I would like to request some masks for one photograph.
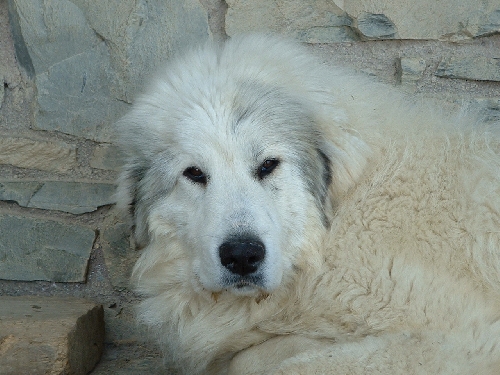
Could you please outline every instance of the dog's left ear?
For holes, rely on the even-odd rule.
[[[319,161],[320,179],[317,180],[317,185],[314,190],[316,191],[316,198],[317,204],[323,214],[323,218],[322,218],[324,225],[329,227],[334,206],[329,193],[332,180],[332,167],[330,157],[320,148],[316,149],[317,155],[317,160]]]
[[[326,216],[330,221],[338,203],[342,198],[353,186],[357,184],[364,172],[372,152],[369,146],[356,133],[342,127],[337,124],[331,124],[328,128],[328,134],[325,134],[318,150],[319,157],[322,161],[323,167],[322,179],[326,188],[323,205]]]

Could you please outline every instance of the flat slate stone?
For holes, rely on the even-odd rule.
[[[37,106],[33,128],[60,132],[101,142],[109,142],[112,138],[111,125],[123,114],[131,100],[142,87],[146,77],[159,68],[176,50],[187,45],[201,42],[209,38],[208,14],[198,0],[157,0],[141,1],[131,0],[85,1],[55,0],[50,1],[14,0],[9,2],[10,22],[12,26],[14,43],[19,61],[31,77],[35,77]]]
[[[90,166],[93,168],[108,170],[118,171],[123,163],[123,158],[119,149],[117,146],[110,144],[99,144],[95,149],[92,155],[90,162]]]
[[[85,375],[93,369],[102,355],[104,338],[104,316],[102,306],[89,301],[73,298],[33,297],[14,297],[0,296],[0,375]]]
[[[117,288],[131,288],[129,283],[132,269],[141,252],[134,250],[130,240],[130,226],[125,218],[115,210],[111,210],[104,221],[101,228],[101,244],[106,265],[108,270],[112,285]]]
[[[471,39],[500,32],[500,9],[498,0],[483,0],[479,1],[467,0],[446,1],[426,0],[415,1],[387,0],[257,0],[250,1],[234,0],[225,0],[228,7],[226,15],[226,32],[230,36],[245,32],[260,31],[272,31],[291,36],[310,43],[325,43],[340,42],[360,39],[356,34],[362,34],[369,39],[413,39],[458,41]],[[352,20],[352,24],[344,22],[339,24],[339,20]]]
[[[4,79],[3,75],[1,71],[1,66],[0,69],[0,109],[2,106],[4,95]]]
[[[378,39],[393,39],[397,36],[397,31],[396,27],[392,21],[384,14],[376,14],[364,12],[359,15],[358,20],[358,28],[360,32],[364,35],[369,38]]]
[[[18,203],[20,206],[27,207],[31,198],[36,191],[42,186],[41,182],[32,181],[26,182],[0,182],[0,200],[7,201],[12,201]]]
[[[114,194],[116,185],[103,183],[86,183],[55,181],[24,181],[20,182],[6,181],[0,181],[0,200],[17,202],[20,206],[50,210],[54,210],[76,214],[80,214],[94,211],[99,207],[115,203]]]
[[[500,60],[483,56],[475,56],[471,57],[459,57],[461,58],[450,57],[445,59],[439,64],[435,74],[436,76],[450,78],[475,80],[484,81],[500,81]]]
[[[5,214],[0,214],[0,279],[26,281],[41,280],[57,282],[81,282],[85,281],[88,262],[95,237],[95,231],[85,226],[63,223],[57,221]]]
[[[363,13],[381,14],[390,19],[397,31],[396,39],[404,39],[440,40],[457,41],[466,40],[500,31],[499,0],[483,0],[479,1],[467,0],[445,1],[425,0],[413,1],[407,0],[403,1],[399,0],[343,0],[333,2],[339,6],[352,17],[359,20]],[[386,37],[380,35],[381,39]],[[312,3],[312,0],[305,0]],[[283,4],[283,0],[278,0]]]
[[[115,203],[114,194],[116,185],[103,183],[87,183],[54,181],[45,181],[40,189],[36,191],[30,200],[27,207],[55,210],[77,214],[95,211],[98,207],[108,205]]]
[[[286,35],[308,43],[330,43],[356,41],[361,40],[354,27],[352,17],[337,6],[334,2],[327,0],[293,0],[289,1],[277,0],[257,0],[251,1],[227,0],[228,9],[226,15],[226,31],[229,36],[247,32],[254,32],[271,31]]]
[[[426,68],[426,63],[424,59],[418,58],[400,58],[397,71],[397,76],[399,80],[402,84],[414,84],[420,80],[423,76],[424,72]]]
[[[35,128],[40,130],[57,131],[97,141],[109,141],[111,136],[109,126],[126,107],[125,103],[115,100],[109,90],[111,82],[108,52],[104,43],[99,43],[95,47],[72,56],[49,67],[47,71],[37,74],[37,86],[39,110],[36,116]]]

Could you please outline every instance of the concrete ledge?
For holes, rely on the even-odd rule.
[[[83,375],[89,373],[95,366],[99,360],[103,351],[104,331],[104,316],[102,306],[89,301],[73,298],[37,297],[8,297],[2,296],[0,300],[0,375],[61,375]]]

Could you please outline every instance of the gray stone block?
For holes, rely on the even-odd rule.
[[[486,17],[482,16],[481,20],[485,20],[485,22],[479,22],[477,27],[474,33],[474,37],[479,37],[486,36],[498,33],[500,33],[500,9],[496,9],[489,13]],[[500,8],[500,4],[496,5]]]
[[[39,190],[43,183],[37,182],[0,182],[0,200],[7,201],[12,201],[18,203],[20,206],[27,207],[31,198],[36,191]]]
[[[309,43],[330,43],[347,42],[356,41],[360,40],[359,36],[353,30],[350,26],[324,26],[320,27],[313,27],[305,29],[299,30],[295,33],[294,37],[298,40],[302,42]]]
[[[85,282],[88,261],[95,237],[95,231],[85,226],[62,223],[56,221],[4,214],[0,214],[0,279],[29,281],[34,280],[42,280],[58,282]]]
[[[359,21],[363,18],[363,14],[367,13],[376,15],[381,14],[391,20],[397,33],[396,38],[405,39],[437,40],[456,41],[469,40],[473,38],[498,32],[500,28],[499,16],[500,6],[498,0],[483,0],[479,1],[469,0],[442,1],[428,0],[411,1],[389,0],[343,0],[341,1],[334,1],[340,8]],[[390,33],[383,32],[383,28],[376,27],[371,33],[379,34],[379,39],[392,38]],[[359,26],[361,33],[363,27]]]
[[[0,66],[0,108],[2,107],[4,95],[4,76],[2,70],[2,66]]]
[[[86,183],[53,181],[47,181],[35,192],[28,203],[27,207],[61,211],[76,214],[95,211],[98,207],[115,203],[114,197],[115,185],[111,184],[97,183]]]
[[[209,37],[208,17],[207,12],[198,0],[110,0],[98,2],[78,1],[92,30],[104,40],[109,47],[112,69],[115,74],[111,89],[114,96],[120,100],[131,103],[135,93],[143,88],[144,82],[148,80],[149,76],[163,66],[168,58],[175,52],[183,49],[188,46],[204,43]],[[110,14],[113,14],[113,22],[110,22]]]
[[[118,147],[110,144],[101,144],[96,147],[92,155],[90,162],[90,166],[93,168],[118,171],[122,163],[122,156],[120,152]]]
[[[46,71],[37,74],[36,83],[38,91],[38,110],[34,127],[39,130],[56,131],[98,141],[109,141],[111,137],[109,124],[113,124],[118,114],[125,112],[126,104],[113,98],[109,88],[111,84],[111,71],[107,49],[104,43],[98,43],[96,46],[71,56],[48,67]]]
[[[14,42],[14,46],[17,60],[21,67],[25,70],[27,74],[30,78],[34,78],[35,74],[33,63],[25,43],[22,31],[20,22],[20,18],[18,14],[17,3],[13,0],[8,0],[8,13],[9,17],[10,29]]]
[[[12,182],[0,181],[0,200],[11,201],[17,202],[20,206],[50,210],[54,210],[76,214],[80,214],[95,211],[98,207],[112,204],[115,202],[114,197],[115,186],[113,184],[97,183],[86,183],[55,181],[35,182],[36,181]]]
[[[386,15],[382,14],[377,14],[362,12],[359,16],[357,20],[358,30],[365,36],[371,39],[392,39],[396,38],[397,34],[397,30],[394,24]]]
[[[187,44],[199,43],[209,37],[206,11],[197,0],[155,0],[151,1],[119,0],[92,2],[81,0],[11,0],[10,15],[17,53],[22,65],[35,76],[38,108],[34,124],[35,129],[61,132],[102,142],[111,141],[110,127],[126,110],[128,104],[142,86],[145,79],[161,65],[172,53]]]
[[[409,85],[414,84],[420,80],[423,76],[424,72],[426,68],[426,63],[424,59],[418,58],[399,58],[397,65],[397,78],[400,83],[404,85]]]
[[[227,0],[228,8],[226,16],[226,31],[230,36],[243,32],[269,30],[289,35],[307,42],[340,42],[350,40],[359,40],[358,33],[370,39],[414,39],[459,41],[500,32],[500,8],[497,0],[484,0],[480,2],[468,0],[446,1],[425,0],[402,3],[398,0],[346,0],[338,1],[316,0],[259,0],[251,1]],[[338,18],[353,19],[353,24],[338,25]]]
[[[348,14],[337,6],[334,2],[326,0],[297,0],[284,2],[277,0],[258,0],[250,2],[246,1],[227,0],[228,10],[226,14],[226,32],[230,36],[245,32],[258,31],[272,31],[287,35],[304,42],[313,43],[325,43],[355,41],[360,39],[353,29],[353,20]]]
[[[103,307],[89,301],[73,298],[31,297],[0,297],[0,375],[20,375],[24,374],[35,375],[85,375],[91,371],[99,360],[103,352],[104,330]]]
[[[134,250],[130,240],[130,226],[125,218],[121,217],[116,210],[112,210],[107,216],[104,222],[101,232],[101,243],[105,261],[110,277],[112,285],[119,288],[129,288],[131,272],[134,265],[140,255],[139,251]]]
[[[484,81],[500,81],[500,59],[496,59],[483,56],[472,56],[470,57],[461,57],[459,58],[451,57],[443,59],[439,65],[435,73],[436,76],[450,78]]]

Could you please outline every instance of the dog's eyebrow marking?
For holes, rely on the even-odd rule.
[[[144,177],[149,167],[142,165],[132,166],[128,171],[128,176],[130,183],[130,192],[131,200],[129,206],[129,211],[133,218],[135,216],[135,207],[139,200],[139,186],[138,186],[140,182]]]
[[[317,150],[319,154],[322,159],[324,167],[323,180],[325,184],[326,189],[328,189],[329,184],[330,185],[332,181],[332,177],[331,162],[327,155],[320,149]],[[325,199],[326,197],[326,193],[323,198],[322,203],[324,204]]]
[[[234,113],[235,120],[232,124],[232,132],[236,134],[239,125],[254,114],[256,121],[272,120],[273,118],[280,117],[275,114],[276,108],[273,106],[268,106],[269,102],[283,103],[288,102],[295,102],[295,100],[284,92],[281,87],[269,86],[259,82],[246,81],[241,83],[240,88],[235,94],[232,105],[232,109]]]

